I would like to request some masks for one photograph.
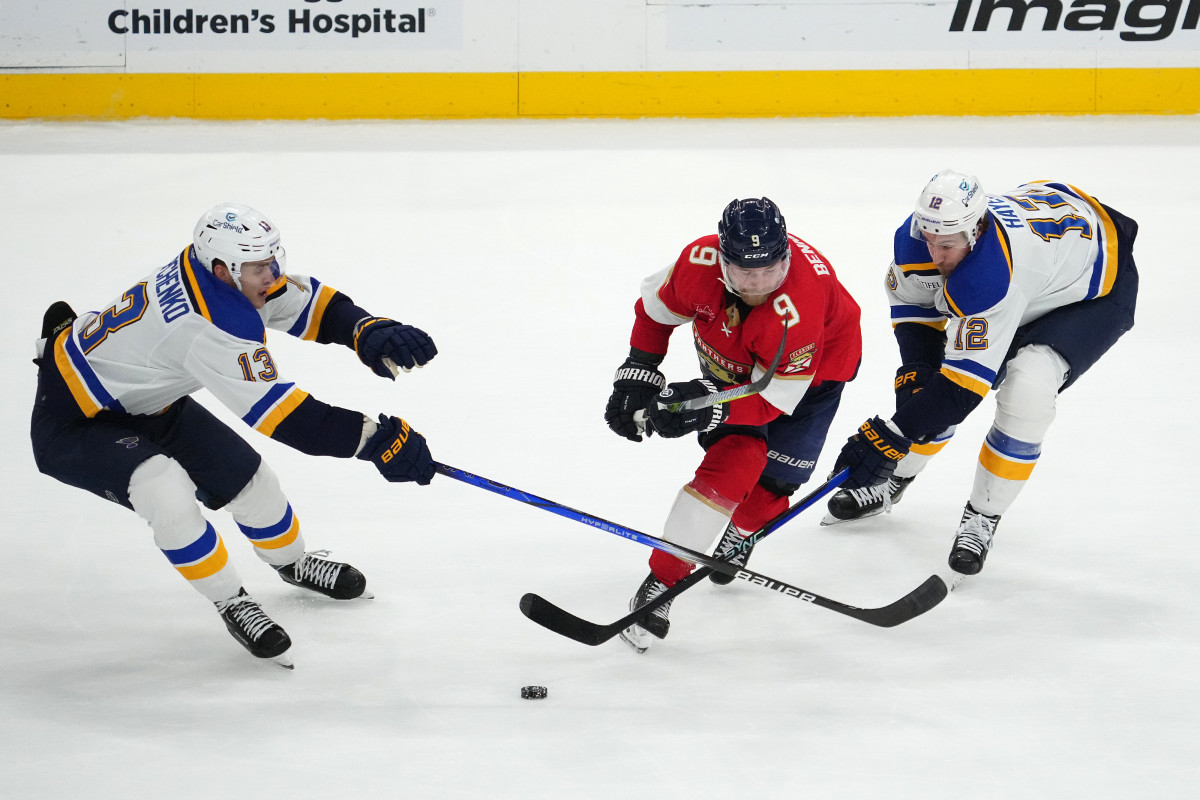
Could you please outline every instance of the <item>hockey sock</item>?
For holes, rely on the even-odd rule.
[[[281,566],[293,563],[304,555],[304,541],[297,518],[282,491],[276,475],[263,461],[249,483],[226,506],[246,538],[254,545],[256,554],[264,561],[272,565]]]

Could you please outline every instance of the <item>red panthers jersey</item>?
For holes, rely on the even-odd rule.
[[[666,355],[671,330],[690,321],[702,372],[724,388],[758,379],[774,359],[786,330],[786,343],[775,376],[762,393],[730,402],[726,422],[730,424],[759,425],[795,410],[809,388],[826,380],[847,381],[855,375],[861,356],[860,307],[838,280],[828,260],[812,246],[789,233],[791,262],[787,277],[762,305],[751,307],[727,289],[722,281],[717,235],[704,236],[686,247],[673,265],[645,279],[635,310],[636,318],[630,345],[648,352]]]

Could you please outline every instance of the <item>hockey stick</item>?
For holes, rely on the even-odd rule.
[[[613,623],[602,625],[585,620],[560,608],[536,594],[530,593],[522,597],[520,607],[526,617],[549,630],[586,645],[597,646],[609,640],[631,625],[644,619],[656,609],[703,580],[714,571],[707,567],[702,567],[644,605],[637,608]],[[843,469],[809,494],[769,521],[758,531],[744,539],[736,549],[722,552],[725,558],[751,548],[774,531],[841,485],[848,476],[848,470]]]
[[[747,569],[741,569],[693,550],[606,520],[575,510],[552,501],[435,461],[435,470],[444,475],[509,498],[669,553],[683,559],[731,576],[880,627],[893,627],[924,613],[938,604],[947,594],[946,586],[939,576],[933,575],[918,588],[891,604],[880,608],[862,608],[839,602]]]
[[[785,329],[775,356],[765,371],[758,379],[740,386],[735,386],[715,393],[669,405],[666,408],[672,413],[695,410],[725,403],[751,395],[761,393],[771,381],[782,358],[786,345],[788,327],[785,322]]]

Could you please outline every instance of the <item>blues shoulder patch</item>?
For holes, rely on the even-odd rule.
[[[948,306],[956,316],[967,317],[979,314],[996,305],[1007,295],[1012,278],[1012,259],[1010,243],[1006,231],[993,221],[974,249],[951,274],[945,282],[944,293]]]

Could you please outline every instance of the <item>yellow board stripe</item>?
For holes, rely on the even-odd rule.
[[[949,369],[943,365],[940,373],[952,382],[983,397],[987,395],[991,389],[990,385],[967,374]]]
[[[182,576],[189,580],[197,580],[212,576],[224,568],[228,560],[228,554],[222,539],[218,536],[217,540],[218,546],[212,554],[203,560],[192,565],[176,567]]]
[[[87,418],[92,418],[102,409],[92,397],[82,380],[76,372],[65,349],[66,338],[72,334],[69,327],[60,333],[54,343],[54,355],[55,363],[73,397]]]
[[[264,540],[252,539],[250,540],[254,546],[263,549],[279,549],[287,546],[293,543],[297,538],[299,534],[299,524],[298,519],[293,513],[293,520],[292,524],[288,530],[278,536],[271,539]]]
[[[1016,462],[1006,459],[988,447],[985,443],[981,448],[979,456],[979,463],[990,473],[1004,479],[1011,480],[1028,480],[1037,462]]]
[[[0,118],[87,118],[180,117],[202,119],[342,119],[580,117],[770,117],[1067,114],[1200,114],[1200,67],[1150,69],[797,70],[755,71],[215,74],[203,73],[7,73],[0,76]],[[970,93],[927,92],[931,85],[972,85]],[[256,103],[229,103],[228,97],[255,96]]]
[[[272,412],[268,415],[257,425],[255,429],[267,436],[271,436],[278,425],[301,403],[309,397],[308,393],[302,390],[296,389],[285,396]]]

